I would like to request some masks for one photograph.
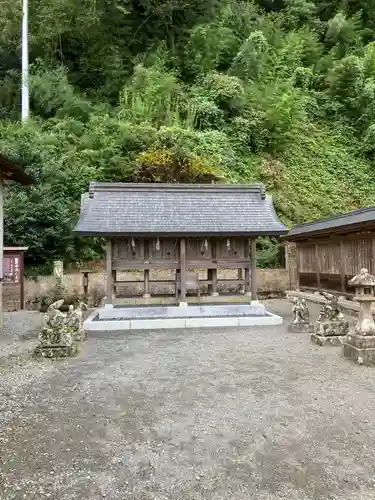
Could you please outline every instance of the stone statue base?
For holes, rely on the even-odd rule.
[[[356,363],[362,365],[371,366],[375,366],[375,336],[364,336],[351,334],[348,335],[345,343],[344,344],[344,356],[352,360]]]
[[[347,335],[349,331],[349,325],[348,321],[344,320],[326,320],[324,321],[317,321],[315,327],[315,332],[311,336],[311,340],[315,343],[320,346],[330,345],[331,346],[341,346],[346,341]]]
[[[318,335],[314,333],[310,337],[312,342],[320,346],[326,346],[324,345],[333,346],[342,346],[346,340],[346,336],[332,336],[326,337]]]
[[[302,322],[298,323],[290,323],[288,326],[288,332],[295,333],[313,333],[314,331],[314,325],[311,324],[307,322]]]
[[[40,345],[35,348],[34,355],[35,357],[52,358],[57,358],[72,357],[77,355],[78,349],[76,345],[67,346],[57,345],[48,345],[40,346]]]

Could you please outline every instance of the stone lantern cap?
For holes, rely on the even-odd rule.
[[[370,274],[369,273],[367,269],[363,268],[358,275],[354,276],[351,280],[349,280],[348,284],[357,288],[360,288],[375,287],[375,276]]]
[[[359,274],[350,280],[348,281],[348,285],[364,290],[366,288],[375,288],[375,276],[369,273],[367,269],[363,268]],[[362,293],[366,293],[363,290]]]

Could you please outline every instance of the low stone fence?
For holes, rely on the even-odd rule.
[[[290,272],[286,269],[257,269],[258,288],[260,297],[267,298],[279,296],[294,285],[290,283]],[[42,298],[50,293],[56,282],[53,276],[39,277],[34,280],[25,280],[25,308],[30,309],[38,309]],[[118,274],[118,279],[136,282],[128,284],[124,283],[118,286],[119,295],[128,296],[141,296],[143,292],[143,272],[131,271]],[[89,272],[89,281],[88,292],[90,305],[97,305],[105,295],[106,285],[106,277],[103,271]],[[64,282],[69,295],[83,295],[83,277],[81,272],[64,273]],[[159,295],[166,294],[174,294],[174,283],[151,283],[151,294]],[[160,270],[151,272],[150,280],[173,280],[173,272]],[[218,270],[218,279],[237,279],[237,270]],[[219,283],[218,292],[233,292],[238,291],[238,285],[231,285],[224,283]],[[201,271],[200,275],[203,280],[206,276],[205,271]]]
[[[321,305],[326,303],[327,301],[322,295],[317,292],[313,293],[301,291],[291,290],[290,291],[286,291],[286,295],[292,297],[296,297],[305,299],[308,303],[316,305]],[[338,303],[343,310],[343,312],[349,316],[357,316],[360,309],[359,303],[353,300],[348,300],[341,296],[338,299]],[[373,315],[375,315],[375,305],[372,308]]]

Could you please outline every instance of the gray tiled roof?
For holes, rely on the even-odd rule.
[[[284,238],[291,241],[305,237],[316,236],[327,233],[343,231],[348,232],[352,231],[356,232],[360,229],[365,229],[375,225],[375,206],[362,209],[314,221],[301,224],[294,226]]]
[[[81,213],[75,232],[86,235],[136,234],[140,235],[157,234],[192,235],[227,234],[280,235],[288,231],[277,218],[270,199],[266,196],[262,185],[206,185],[158,184],[91,183],[89,193],[82,196]]]

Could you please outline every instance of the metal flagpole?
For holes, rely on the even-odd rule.
[[[22,17],[22,112],[21,114],[23,122],[27,121],[29,117],[29,64],[28,41],[28,0],[23,0]]]

